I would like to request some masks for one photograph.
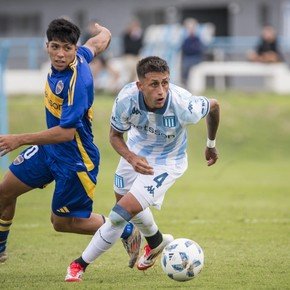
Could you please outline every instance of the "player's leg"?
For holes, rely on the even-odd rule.
[[[44,155],[40,146],[31,146],[18,155],[10,166],[8,171],[0,185],[0,254],[2,262],[7,259],[7,253],[5,254],[6,245],[9,232],[12,222],[14,216],[17,197],[26,192],[38,187],[43,188],[43,186],[54,180],[47,167],[44,160]]]
[[[85,168],[81,171],[76,171],[56,161],[50,165],[50,169],[55,177],[55,189],[52,202],[52,208],[51,221],[55,230],[60,232],[64,232],[93,235],[97,231],[99,227],[103,225],[105,221],[105,218],[102,214],[92,213],[93,203],[93,198],[97,181],[98,169],[97,163],[94,169],[90,171],[86,171]],[[131,231],[127,233],[130,235]]]
[[[5,175],[3,179],[0,184],[0,262],[5,262],[8,257],[6,250],[6,246],[9,233],[12,222],[14,217],[17,197],[26,192],[31,190],[32,188],[28,186],[22,182],[9,170]]]
[[[52,211],[51,216],[51,221],[55,230],[59,232],[65,232],[81,234],[92,235],[96,232],[99,227],[104,224],[105,220],[105,218],[103,215],[95,213],[91,213],[89,217],[88,218],[70,217],[65,217],[59,216],[55,214]]]
[[[98,168],[97,163],[93,170],[87,172],[84,167],[83,171],[77,171],[69,167],[62,164],[55,160],[50,166],[50,170],[55,177],[55,188],[52,201],[52,206],[51,221],[55,230],[61,232],[65,232],[83,234],[93,235],[96,231],[104,222],[105,218],[99,214],[92,213],[94,193],[97,181]]]
[[[165,166],[160,166],[158,165],[154,166],[154,176],[141,176],[137,177],[130,190],[139,201],[143,208],[146,208],[152,205],[158,209],[160,209],[167,191],[185,171],[187,167],[187,164],[179,164],[181,165]],[[159,231],[152,214],[149,210],[145,210],[134,217],[131,221],[137,224],[139,229],[144,236],[148,244],[144,248],[145,251],[138,261],[137,266],[138,270],[145,270],[150,267],[153,266],[157,258],[167,244],[173,240],[173,236],[169,234],[163,234]]]
[[[155,204],[155,202],[152,194],[148,193],[149,184],[152,183],[152,190],[157,183],[149,176],[149,180],[143,176],[136,173],[130,164],[125,159],[121,158],[115,174],[115,179],[114,188],[117,201],[121,199],[125,194],[133,188],[134,193],[139,197],[137,198],[145,210],[134,216],[131,221],[141,232],[147,241],[150,248],[155,248],[161,244],[163,240],[163,236],[160,232],[155,222],[149,206]],[[130,258],[129,263],[130,268],[134,266],[139,255],[141,243],[141,239],[137,239],[138,243],[131,242],[123,241],[124,246]],[[154,171],[159,172],[155,177],[158,182],[158,187],[163,188],[161,186],[165,179],[164,169],[159,170],[158,168],[154,168]],[[142,195],[149,197],[149,200],[143,199]],[[151,264],[153,265],[154,261],[152,259]]]
[[[121,236],[121,240],[125,249],[129,256],[129,260],[128,265],[131,268],[133,268],[138,258],[140,250],[142,238],[139,230],[133,223],[129,222],[126,226]],[[118,202],[123,196],[124,195],[120,195],[115,192],[116,202]]]
[[[93,237],[91,241],[83,253],[81,257],[72,262],[68,268],[67,273],[65,280],[68,282],[72,282],[81,281],[81,277],[87,266],[100,256],[101,254],[105,252],[113,246],[117,240],[121,235],[126,225],[130,220],[133,216],[143,210],[142,207],[136,198],[130,193],[128,193],[114,206],[110,213],[109,217],[104,225],[100,227]]]

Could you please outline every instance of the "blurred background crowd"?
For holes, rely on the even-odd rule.
[[[275,64],[284,64],[288,65],[290,56],[290,0],[208,0],[204,1],[190,0],[146,0],[146,6],[144,1],[128,0],[98,0],[92,1],[86,0],[80,1],[70,0],[42,2],[34,0],[25,1],[25,6],[21,0],[1,0],[0,5],[0,71],[27,70],[40,70],[44,67],[47,60],[44,43],[45,28],[52,19],[58,17],[67,17],[82,28],[82,44],[89,36],[94,34],[94,23],[98,22],[110,29],[113,37],[109,50],[104,54],[96,57],[91,66],[95,81],[96,90],[106,91],[116,93],[125,83],[136,80],[135,65],[139,58],[149,55],[157,55],[166,59],[171,69],[171,81],[189,88],[190,81],[190,71],[203,62],[236,62],[236,66],[241,62]],[[258,81],[252,77],[240,79],[236,76],[224,76],[226,85],[232,87],[258,89],[262,88],[262,80]],[[217,83],[209,78],[206,86],[212,86]]]

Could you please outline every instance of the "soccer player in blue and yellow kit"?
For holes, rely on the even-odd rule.
[[[47,30],[47,51],[51,61],[51,69],[48,75],[45,90],[45,102],[46,120],[48,129],[40,132],[34,133],[0,135],[0,157],[23,145],[33,145],[21,153],[10,166],[0,185],[0,262],[4,262],[7,258],[6,245],[10,227],[14,216],[17,197],[24,193],[36,188],[41,188],[55,180],[55,189],[52,201],[52,208],[51,221],[56,231],[93,235],[96,231],[106,220],[103,215],[92,213],[93,198],[99,166],[99,152],[93,141],[92,126],[92,108],[94,97],[93,78],[89,66],[94,57],[105,50],[109,45],[111,37],[110,31],[96,23],[96,35],[90,38],[83,46],[77,47],[80,34],[79,28],[68,20],[60,18],[52,21]],[[128,242],[140,242],[140,233],[129,223],[122,236]]]

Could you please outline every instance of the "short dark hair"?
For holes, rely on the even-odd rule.
[[[46,32],[47,37],[48,41],[57,40],[64,42],[68,42],[72,44],[76,45],[79,39],[80,35],[80,30],[76,25],[69,21],[63,18],[59,18],[54,20],[50,23]]]
[[[139,79],[141,78],[145,78],[145,75],[150,72],[159,72],[163,73],[166,72],[170,73],[170,70],[168,65],[166,61],[156,56],[150,56],[140,60],[137,65],[137,74]]]

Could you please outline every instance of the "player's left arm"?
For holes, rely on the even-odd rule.
[[[63,128],[59,126],[56,126],[49,129],[38,132],[32,133],[14,134],[0,135],[0,157],[24,145],[36,145],[53,144],[67,142],[73,140],[76,130],[75,128]]]
[[[218,152],[215,145],[215,141],[217,132],[219,126],[220,114],[220,108],[218,103],[216,99],[210,99],[210,110],[207,116],[206,115],[207,133],[207,138],[208,136],[207,145],[205,151],[205,157],[207,161],[208,166],[215,164],[218,158]]]
[[[111,34],[109,30],[107,28],[96,23],[95,26],[95,35],[89,39],[88,38],[87,42],[83,45],[90,49],[94,56],[98,55],[99,54],[107,49],[110,43],[111,39]]]

